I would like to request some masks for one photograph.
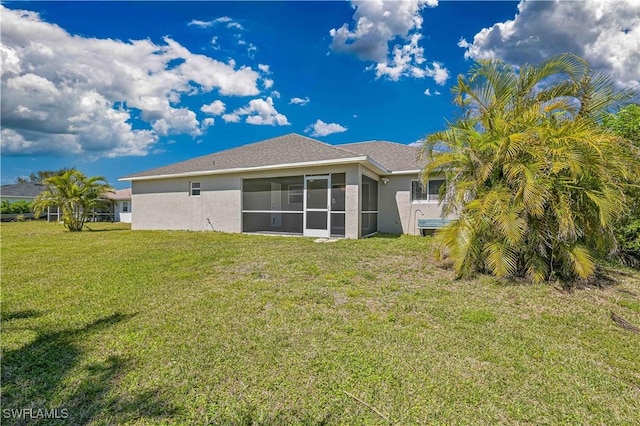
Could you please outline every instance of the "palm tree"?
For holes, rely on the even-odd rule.
[[[37,218],[46,207],[59,207],[62,211],[64,226],[73,232],[82,230],[88,218],[95,209],[108,205],[113,202],[104,195],[115,190],[106,182],[104,177],[97,176],[89,178],[79,171],[71,168],[60,175],[48,177],[43,182],[46,187],[45,191],[38,195],[34,201],[33,208]]]
[[[526,65],[518,68],[497,60],[479,62],[466,77],[460,76],[454,89],[455,102],[465,114],[443,131],[428,136],[421,154],[430,160],[423,171],[423,178],[444,173],[448,183],[439,194],[444,214],[456,213],[459,218],[436,234],[440,256],[452,256],[457,277],[469,276],[476,272],[489,272],[497,276],[524,276],[536,282],[554,278],[565,280],[590,277],[595,271],[595,256],[612,248],[615,243],[612,224],[628,205],[623,190],[634,168],[640,168],[625,146],[627,142],[598,124],[607,112],[620,106],[634,95],[630,91],[617,91],[613,83],[605,74],[593,74],[585,60],[573,55],[562,55],[550,59],[538,66]]]

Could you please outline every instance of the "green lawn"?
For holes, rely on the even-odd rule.
[[[440,268],[428,255],[431,239],[405,236],[317,243],[309,239],[214,233],[131,231],[124,225],[91,225],[93,232],[68,233],[59,225],[40,223],[1,224],[2,284],[2,424],[17,422],[3,417],[6,409],[67,409],[69,424],[389,424],[639,424],[640,405],[640,335],[618,327],[610,318],[611,311],[640,326],[640,276],[630,271],[611,271],[603,288],[585,288],[565,294],[550,284],[534,285],[484,278],[468,281],[452,281],[452,271]]]

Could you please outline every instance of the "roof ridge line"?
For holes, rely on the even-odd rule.
[[[397,145],[406,146],[410,146],[409,144],[405,144],[403,143],[385,140],[368,140],[366,141],[352,142],[344,145],[355,145],[369,143],[387,143]]]
[[[327,146],[353,155],[362,156],[368,156],[362,153],[357,152],[344,148],[340,145],[336,145],[330,144],[326,142],[303,135],[294,132],[289,134],[290,135],[292,134],[303,137],[310,140],[321,143]]]
[[[328,145],[335,149],[351,154],[360,156],[364,155],[366,156],[365,154],[356,152],[351,150],[349,150],[338,145],[334,145],[326,144]]]

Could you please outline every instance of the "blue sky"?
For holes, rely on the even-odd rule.
[[[303,134],[333,144],[379,139],[410,144],[437,130],[456,115],[449,94],[458,74],[465,73],[477,58],[501,58],[511,63],[536,62],[553,54],[572,52],[587,58],[595,68],[608,72],[622,86],[637,86],[640,78],[640,1],[590,1],[472,2],[427,0],[395,1],[351,1],[311,2],[3,2],[2,7],[2,185],[35,171],[74,166],[91,176],[102,175],[117,189],[128,185],[116,179],[121,176],[292,132]]]

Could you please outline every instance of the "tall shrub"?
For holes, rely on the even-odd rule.
[[[528,65],[515,67],[498,60],[483,61],[474,66],[466,77],[460,76],[454,89],[454,103],[462,109],[462,116],[442,131],[428,136],[421,154],[430,160],[423,171],[423,179],[445,172],[447,183],[440,194],[444,212],[457,214],[459,218],[436,234],[440,256],[452,256],[457,276],[462,277],[479,272],[488,272],[497,276],[524,276],[537,282],[553,278],[564,280],[589,277],[595,272],[595,255],[611,250],[615,245],[613,223],[628,206],[624,188],[631,174],[639,169],[637,160],[631,156],[625,141],[599,125],[609,111],[623,105],[634,93],[619,91],[607,75],[592,72],[585,60],[573,55],[562,55],[548,60],[538,66]]]

